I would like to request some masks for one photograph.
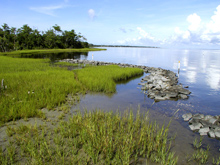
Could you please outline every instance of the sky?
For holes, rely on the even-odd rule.
[[[11,27],[21,28],[26,23],[32,28],[41,31],[45,31],[50,29],[56,24],[60,26],[62,30],[70,30],[74,29],[77,33],[81,33],[88,40],[86,41],[93,44],[116,45],[149,46],[155,46],[167,48],[193,48],[216,49],[220,48],[220,0],[131,0],[47,0],[0,0],[0,25],[6,23]]]

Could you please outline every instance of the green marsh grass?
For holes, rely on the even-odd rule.
[[[88,67],[74,71],[68,71],[67,68],[54,67],[50,65],[48,59],[33,59],[13,58],[4,56],[0,56],[0,80],[4,79],[4,85],[8,88],[0,90],[0,123],[4,123],[8,121],[37,116],[42,116],[40,109],[45,108],[51,109],[61,105],[65,102],[68,94],[72,93],[73,95],[77,93],[82,93],[88,90],[98,92],[115,92],[116,88],[116,81],[123,79],[127,79],[133,76],[144,73],[141,69],[129,68],[121,68],[117,66],[106,66]]]
[[[62,68],[55,67],[51,67],[48,62],[48,60],[13,58],[8,57],[0,56],[0,80],[4,79],[4,83],[7,87],[7,89],[1,91],[0,96],[0,122],[4,123],[5,122],[22,118],[26,118],[36,116],[42,116],[40,109],[45,107],[50,109],[61,104],[66,101],[66,96],[70,93],[76,94],[78,92],[83,91],[82,85],[77,82],[74,78],[74,73]]]
[[[109,112],[105,112],[101,110],[96,110],[88,112],[77,112],[67,121],[62,120],[57,128],[48,128],[46,124],[41,126],[33,125],[22,125],[15,127],[8,127],[7,133],[10,138],[10,146],[13,146],[12,151],[7,147],[6,152],[0,152],[0,161],[14,164],[24,163],[29,164],[112,164],[138,164],[140,159],[146,159],[153,162],[159,162],[162,164],[177,164],[177,157],[170,150],[170,140],[167,136],[169,126],[159,128],[157,124],[148,122],[148,113],[133,115],[133,111],[127,111],[123,114]]]
[[[102,92],[111,93],[116,91],[116,89],[115,87],[117,82],[121,80],[126,80],[132,77],[143,74],[143,70],[138,68],[122,68],[116,65],[110,65],[106,66],[91,66],[84,68],[85,69],[75,71],[77,78],[88,90],[96,92]]]
[[[204,164],[208,162],[209,156],[209,152],[210,148],[208,145],[205,150],[202,146],[203,146],[202,140],[203,142],[203,138],[204,137],[200,136],[200,140],[198,141],[196,137],[193,143],[194,148],[195,150],[192,156],[189,160],[190,161],[194,160],[195,161],[200,164]],[[215,161],[215,160],[213,158],[213,165]],[[219,161],[217,160],[216,160],[217,163]]]

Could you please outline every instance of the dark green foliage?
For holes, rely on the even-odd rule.
[[[38,49],[47,48],[51,49],[55,48],[59,48],[63,49],[68,48],[86,48],[88,47],[88,43],[86,42],[86,38],[82,37],[80,33],[76,34],[74,30],[66,31],[62,31],[60,26],[56,25],[52,27],[54,28],[48,30],[44,32],[41,32],[36,29],[34,29],[30,28],[27,24],[23,25],[21,28],[17,29],[13,27],[10,28],[6,23],[5,23],[0,30],[0,52],[7,52],[15,50],[34,49]]]

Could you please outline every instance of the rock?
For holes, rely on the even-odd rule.
[[[183,115],[182,116],[184,120],[185,121],[189,121],[192,117],[192,113],[188,113]]]
[[[194,124],[190,125],[189,126],[192,131],[196,131],[200,129],[202,126],[202,124],[200,123],[192,123]]]
[[[182,116],[184,120],[184,121],[188,121],[188,120],[191,116],[191,119],[189,121],[189,126],[192,131],[198,131],[202,137],[202,135],[207,135],[212,138],[215,138],[220,139],[220,125],[219,127],[218,123],[220,120],[220,116],[214,116],[208,115],[204,116],[203,114],[198,114],[192,115],[192,118],[190,113],[188,113],[183,115]]]
[[[193,114],[193,119],[203,119],[204,117],[204,115],[202,114],[195,114],[194,116]]]
[[[215,131],[214,134],[215,132],[215,137],[219,139],[220,139],[220,131]]]
[[[212,138],[215,138],[215,135],[214,130],[213,132],[212,130],[208,132],[208,136]]]
[[[156,95],[154,99],[156,100],[154,101],[159,101],[166,100],[166,97],[164,97]]]
[[[210,123],[207,121],[203,119],[198,121],[204,126],[202,127],[210,126]]]
[[[192,118],[189,120],[189,124],[200,123],[200,119],[196,119]]]
[[[182,94],[189,95],[191,92],[188,90],[183,88],[179,90],[179,93]]]
[[[179,94],[178,97],[182,99],[183,99],[183,100],[188,98],[188,96],[183,94]]]
[[[207,121],[212,124],[214,124],[218,119],[214,117],[211,118]]]
[[[200,135],[208,135],[206,134],[210,131],[209,127],[204,127],[199,130]]]
[[[208,120],[213,117],[210,115],[206,115],[204,118],[204,120]]]

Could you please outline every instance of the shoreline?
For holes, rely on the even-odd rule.
[[[142,86],[140,89],[150,98],[155,100],[155,102],[166,100],[177,99],[184,99],[182,100],[188,99],[189,96],[191,92],[187,89],[185,89],[189,87],[187,86],[183,87],[180,82],[179,84],[178,81],[178,76],[172,71],[160,68],[150,67],[142,65],[138,65],[119,63],[107,62],[88,60],[68,59],[62,59],[64,60],[59,60],[59,62],[65,62],[73,64],[77,64],[97,66],[113,65],[117,65],[120,67],[124,68],[128,67],[133,68],[137,68],[142,69],[145,73],[149,74],[151,74],[146,76],[146,77],[142,79],[141,83],[137,84]]]

